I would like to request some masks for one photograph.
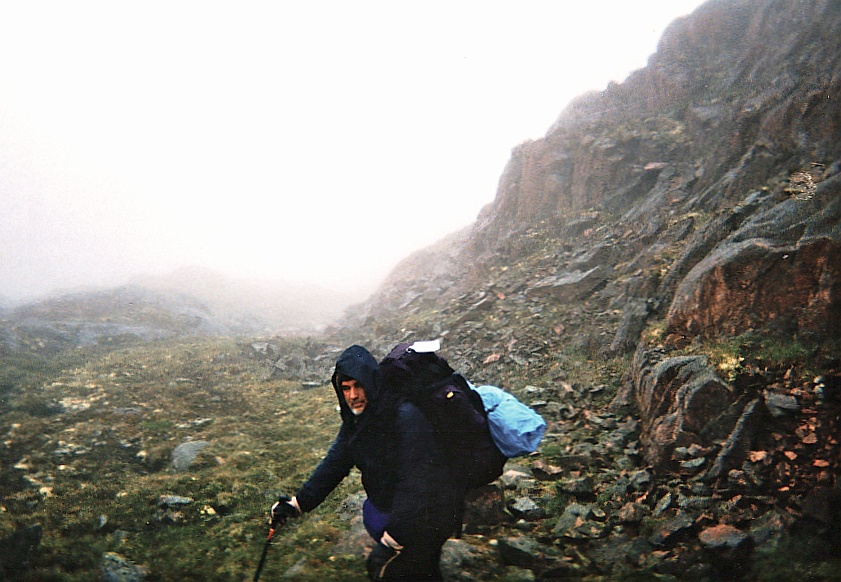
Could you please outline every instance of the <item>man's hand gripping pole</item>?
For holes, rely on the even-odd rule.
[[[283,525],[289,517],[295,517],[300,515],[300,511],[295,500],[285,496],[281,496],[277,502],[272,507],[270,511],[269,525],[269,529],[258,566],[252,581],[257,582],[264,566],[270,544],[278,528]]]

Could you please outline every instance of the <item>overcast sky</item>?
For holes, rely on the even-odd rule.
[[[625,79],[632,70],[644,67],[667,23],[701,5],[701,0],[479,1],[260,1],[0,2],[0,294],[17,300],[84,284],[120,284],[136,273],[165,273],[180,266],[202,265],[236,277],[308,281],[370,291],[401,258],[474,221],[480,209],[494,198],[498,181],[513,146],[543,135],[572,97]]]

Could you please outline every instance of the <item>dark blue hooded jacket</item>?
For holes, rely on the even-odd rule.
[[[328,453],[296,496],[301,509],[306,512],[318,506],[355,466],[361,471],[363,484],[369,500],[380,512],[389,514],[388,533],[401,544],[428,543],[443,543],[460,525],[465,492],[452,481],[438,447],[433,427],[420,410],[397,394],[382,388],[378,363],[366,349],[359,346],[351,346],[338,358],[332,382],[339,402],[342,425],[336,438]],[[367,404],[362,414],[355,416],[346,403],[337,379],[338,372],[357,380],[365,389]]]

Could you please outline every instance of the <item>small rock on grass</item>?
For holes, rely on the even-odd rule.
[[[146,572],[145,568],[134,564],[118,554],[113,552],[109,552],[103,555],[103,562],[101,570],[101,580],[104,582],[141,582],[145,580]]]
[[[173,451],[171,457],[171,462],[174,469],[179,472],[186,471],[196,459],[200,452],[212,443],[205,441],[190,441],[178,445]]]

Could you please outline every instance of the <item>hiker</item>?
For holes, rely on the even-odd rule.
[[[382,388],[378,363],[364,347],[354,345],[343,352],[337,361],[332,381],[339,403],[342,423],[335,441],[312,475],[293,498],[281,498],[271,509],[272,518],[281,521],[315,509],[355,466],[360,470],[367,499],[363,506],[363,522],[368,532],[376,542],[365,563],[371,580],[442,580],[439,564],[443,544],[461,525],[466,489],[451,479],[436,440],[433,427],[418,407],[396,393]]]

